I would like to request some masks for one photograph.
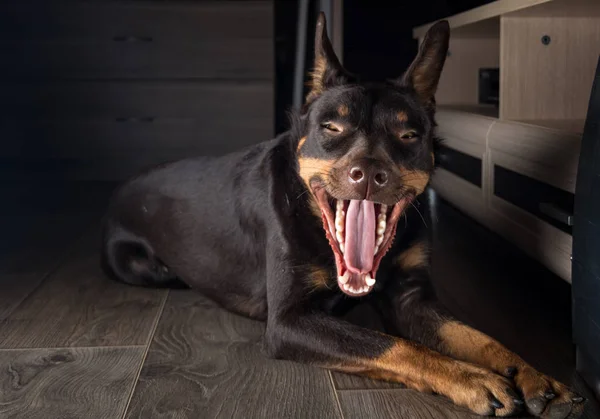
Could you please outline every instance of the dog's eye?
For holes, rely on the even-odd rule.
[[[326,122],[321,124],[321,127],[328,131],[335,133],[339,133],[343,131],[343,129],[339,126],[330,122]]]
[[[406,131],[408,132],[404,132],[400,137],[403,141],[407,142],[411,142],[415,141],[418,137],[417,133],[414,131]]]

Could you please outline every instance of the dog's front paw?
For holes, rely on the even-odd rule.
[[[581,396],[570,389],[565,385],[549,377],[542,374],[531,367],[527,366],[515,370],[514,380],[517,387],[523,395],[528,412],[533,415],[547,419],[562,419],[567,418],[572,419],[580,417],[584,409],[585,399]]]
[[[508,416],[513,415],[523,410],[524,402],[514,389],[514,384],[508,379],[489,370],[469,365],[463,364],[459,375],[452,389],[450,396],[454,403],[468,408],[479,415],[490,416]]]

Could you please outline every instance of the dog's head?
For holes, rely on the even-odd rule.
[[[351,296],[365,295],[373,288],[379,263],[392,244],[398,220],[408,205],[425,190],[434,168],[434,121],[435,101],[434,96],[447,53],[449,38],[449,27],[446,21],[439,22],[431,27],[422,42],[417,56],[404,74],[396,80],[378,84],[359,84],[341,65],[334,52],[326,32],[325,17],[321,13],[316,27],[314,71],[311,80],[311,88],[300,116],[302,129],[297,146],[298,172],[312,195],[315,212],[322,218],[326,235],[335,255],[338,273],[338,285],[342,291]]]

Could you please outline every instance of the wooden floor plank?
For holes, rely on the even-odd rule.
[[[0,324],[0,348],[32,348],[86,346],[113,346],[142,345],[147,343],[152,326],[167,294],[167,290],[157,290],[132,287],[108,279],[100,267],[98,250],[100,242],[97,230],[94,230],[68,258],[63,265],[32,293],[5,319]]]
[[[262,352],[261,337],[265,324],[228,313],[193,291],[177,291],[170,294],[151,346],[128,411],[127,418],[284,418],[340,418],[334,392],[327,371],[293,362],[268,360]]]
[[[5,320],[9,315],[40,283],[63,259],[73,245],[93,222],[100,219],[105,202],[114,185],[102,183],[88,183],[74,182],[70,184],[7,182],[0,180],[0,191],[6,200],[0,208],[0,229],[2,236],[0,243],[0,321]]]
[[[0,350],[0,418],[21,419],[78,418],[113,419],[120,417],[124,411],[129,393],[135,379],[143,354],[143,347],[131,348],[91,348],[12,350]]]
[[[389,419],[480,419],[481,417],[471,413],[467,410],[452,404],[447,398],[429,396],[412,390],[402,390],[338,391],[338,395],[345,419],[362,419],[366,418]]]

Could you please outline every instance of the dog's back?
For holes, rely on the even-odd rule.
[[[109,205],[103,228],[103,267],[112,278],[134,285],[178,288],[192,286],[219,300],[227,294],[227,302],[236,301],[235,294],[246,297],[256,295],[256,300],[264,300],[264,281],[256,280],[264,270],[264,247],[255,243],[264,239],[261,225],[267,213],[267,178],[263,172],[269,169],[269,156],[280,141],[272,140],[222,157],[199,157],[181,160],[156,167],[129,180],[116,191]]]

